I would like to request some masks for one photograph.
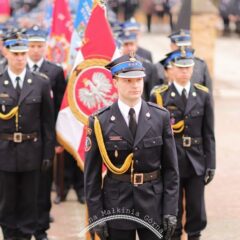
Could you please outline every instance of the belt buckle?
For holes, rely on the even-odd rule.
[[[143,179],[144,177],[143,173],[135,173],[133,177],[133,183],[135,186],[140,185],[144,184],[143,183]]]
[[[13,134],[13,142],[17,143],[21,143],[22,141],[22,133],[16,132]]]
[[[191,137],[185,137],[183,136],[182,140],[183,138],[183,146],[186,147],[191,147]]]

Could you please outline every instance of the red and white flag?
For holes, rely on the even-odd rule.
[[[83,41],[83,44],[78,53],[77,57],[77,61],[69,79],[66,91],[63,100],[61,108],[59,112],[56,125],[57,136],[58,142],[73,155],[78,162],[78,164],[83,170],[85,147],[85,142],[87,131],[88,116],[97,110],[105,106],[112,104],[117,98],[117,93],[115,87],[113,86],[111,74],[104,66],[108,64],[111,60],[117,56],[117,51],[110,27],[105,15],[105,11],[99,4],[95,4],[93,10],[86,28]]]
[[[2,18],[9,17],[10,15],[10,0],[0,0],[0,18]]]
[[[51,29],[50,38],[48,42],[48,46],[47,59],[57,64],[60,64],[63,68],[66,76],[68,69],[69,53],[72,31],[73,33],[73,25],[69,7],[68,0],[54,0],[53,10],[52,25]]]

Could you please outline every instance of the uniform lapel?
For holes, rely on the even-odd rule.
[[[32,73],[28,70],[27,69],[23,85],[21,92],[21,93],[18,104],[19,106],[25,98],[32,92],[33,88],[34,81]]]
[[[47,74],[48,70],[47,65],[47,63],[45,59],[42,63],[41,67],[39,68],[39,72],[46,74]]]
[[[193,86],[192,85],[191,83],[191,87],[190,89],[188,98],[187,103],[185,110],[185,115],[187,114],[193,109],[197,102],[196,92]]]
[[[6,70],[5,73],[3,75],[3,92],[4,92],[10,96],[8,97],[15,98],[13,99],[17,100],[17,95],[16,91],[8,74]]]
[[[118,135],[123,137],[125,139],[130,143],[133,144],[133,138],[128,126],[127,125],[121,113],[117,102],[115,102],[112,106],[112,110],[110,116],[108,117],[110,117],[109,121],[114,124],[113,125],[111,130],[112,130],[118,134]]]
[[[142,101],[142,106],[139,114],[138,121],[137,130],[135,139],[134,143],[134,147],[137,146],[137,145],[142,139],[151,127],[149,120],[151,118],[149,108],[146,102],[144,101]]]

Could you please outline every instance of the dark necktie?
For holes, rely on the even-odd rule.
[[[35,73],[38,69],[38,65],[34,64],[33,66],[33,70]]]
[[[129,128],[132,134],[133,138],[135,138],[137,128],[136,115],[134,108],[130,108],[129,113]]]
[[[18,97],[18,99],[21,93],[20,81],[20,77],[18,75],[15,80],[16,80],[16,90]]]
[[[185,88],[183,88],[181,97],[184,104],[184,107],[186,107],[187,101],[187,93]]]

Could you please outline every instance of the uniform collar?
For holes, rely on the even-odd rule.
[[[23,84],[26,73],[26,68],[22,71],[23,72],[17,75],[11,71],[9,67],[8,66],[8,70],[7,70],[12,83],[15,89],[16,87],[16,83],[17,85],[16,78],[16,77],[20,77],[20,79],[19,84],[22,89],[23,85]]]
[[[184,87],[179,84],[178,83],[174,81],[173,83],[176,89],[180,96],[182,95],[182,91],[185,87],[187,93],[187,96],[189,96],[190,89],[191,85],[190,81],[185,85],[187,86],[184,86]]]
[[[127,124],[128,126],[129,120],[129,111],[131,107],[126,104],[119,99],[118,100],[118,105],[121,113]],[[136,115],[136,120],[138,123],[138,119],[142,103],[142,100],[141,100],[132,108],[134,108]]]
[[[39,70],[40,68],[41,67],[44,60],[44,58],[42,58],[37,62],[33,62],[29,57],[27,60],[29,68],[32,72],[33,68],[33,66],[35,65],[39,66],[38,67]]]

